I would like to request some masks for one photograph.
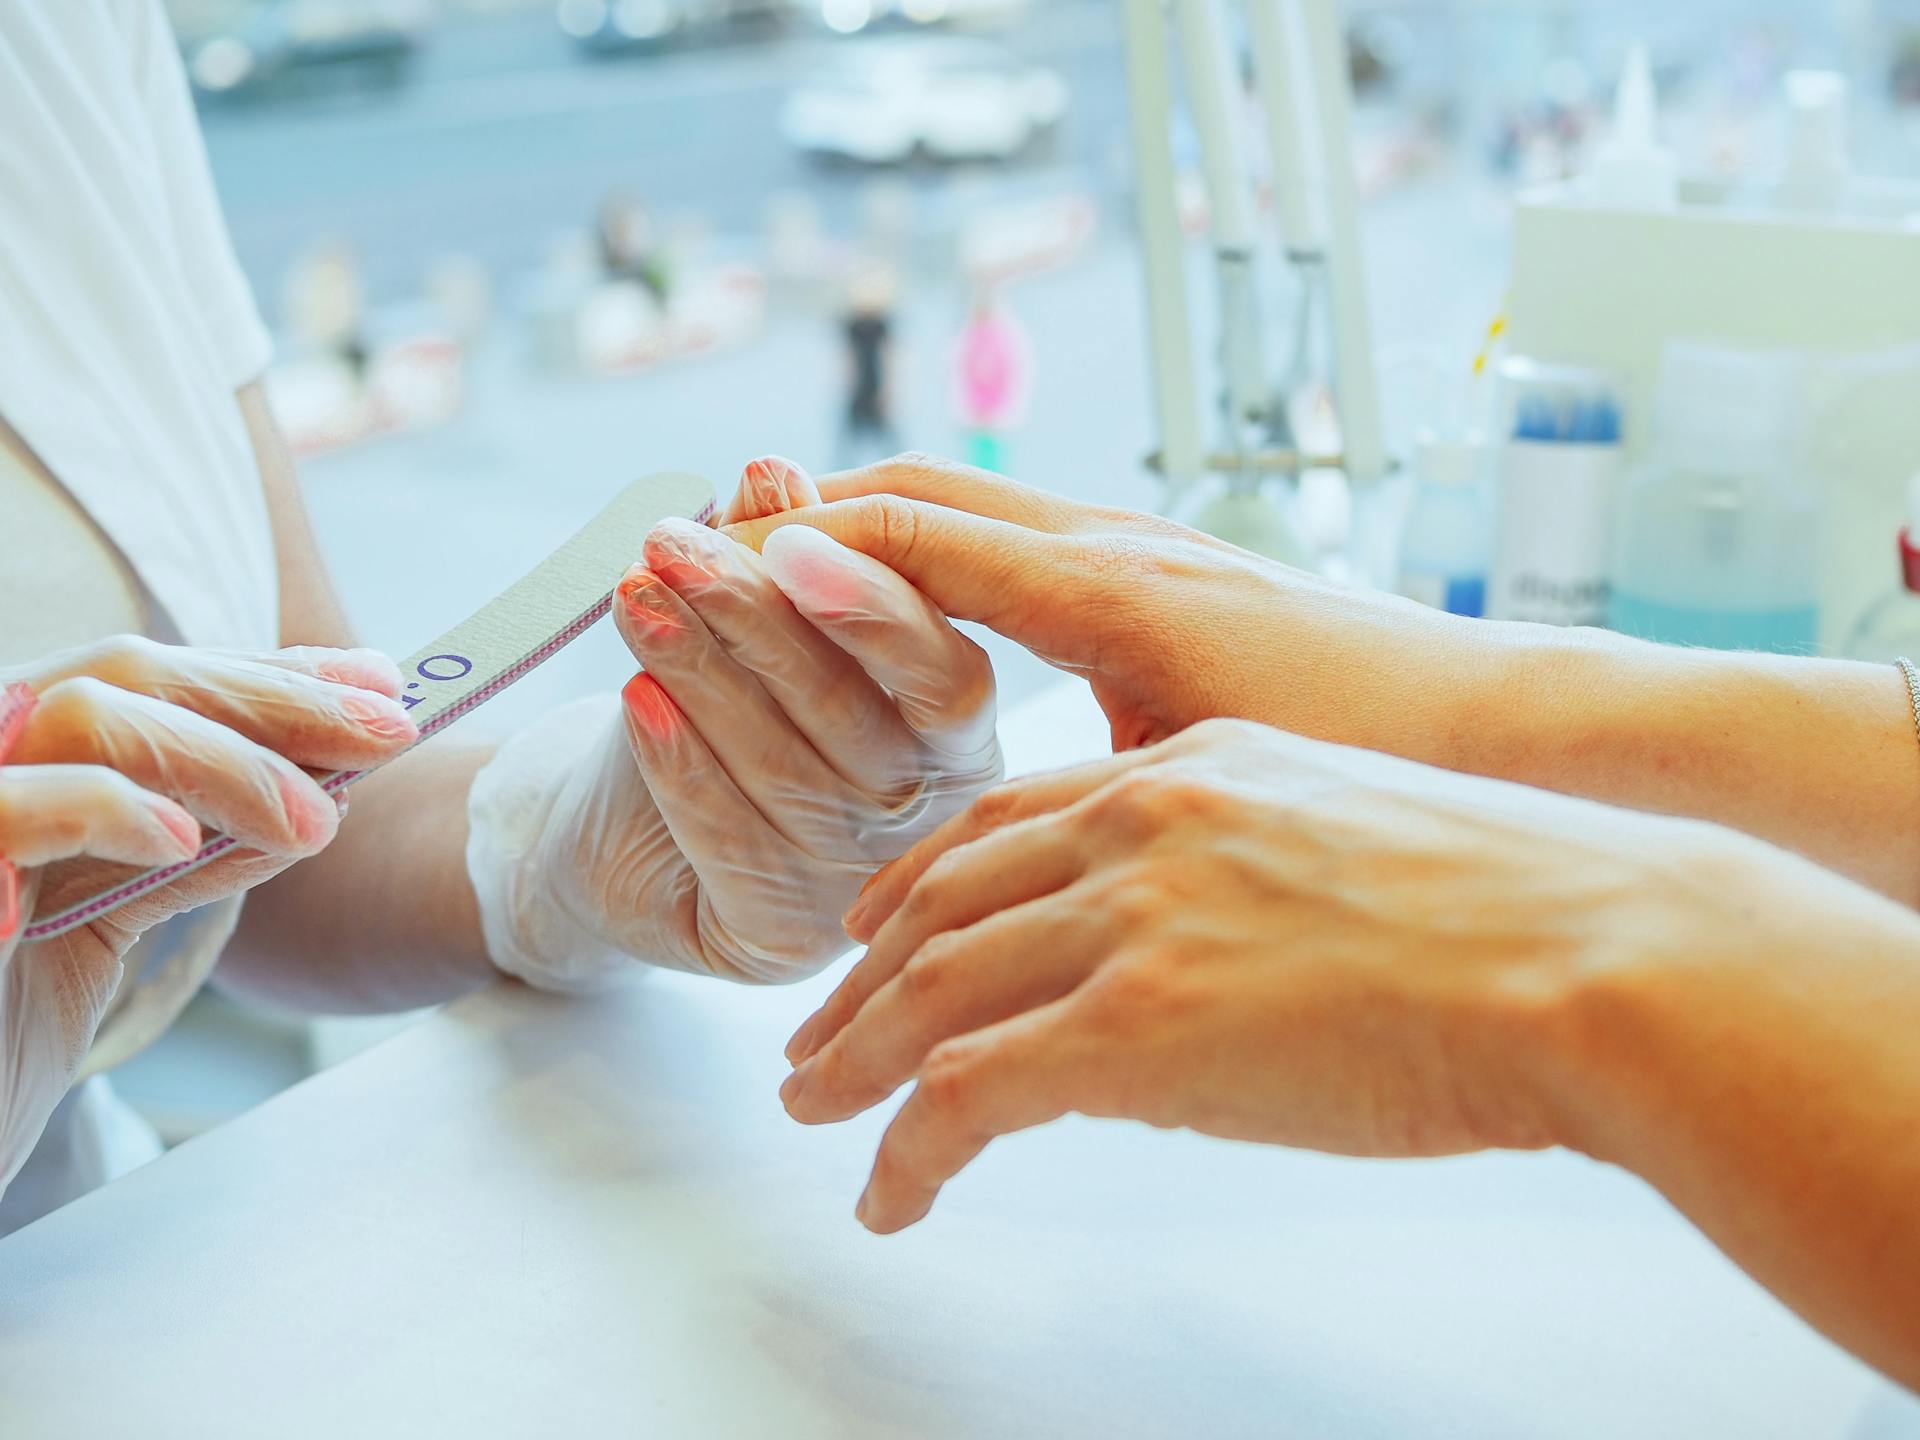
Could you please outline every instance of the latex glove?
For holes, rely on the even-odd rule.
[[[821,482],[826,507],[736,526],[729,532],[773,558],[794,539],[781,528],[802,522],[893,568],[955,618],[978,621],[1089,682],[1109,718],[1116,750],[1152,743],[1203,719],[1222,716],[1256,719],[1301,733],[1451,764],[1454,741],[1480,695],[1474,668],[1495,657],[1494,627],[1450,617],[1396,597],[1345,589],[1158,517],[1075,502],[967,467],[910,454]]]
[[[1682,901],[1703,834],[1762,850],[1725,833],[1303,739],[1246,722],[1214,721],[1151,749],[998,789],[878,878],[848,922],[872,947],[789,1047],[799,1066],[781,1091],[789,1112],[808,1124],[847,1118],[917,1077],[919,1084],[886,1133],[858,1214],[875,1231],[895,1231],[923,1217],[943,1184],[995,1137],[1075,1111],[1358,1156],[1424,1156],[1561,1143],[1533,1018],[1547,1011],[1524,1003],[1568,985],[1624,927],[1645,940],[1664,896]]]
[[[620,697],[568,707],[508,742],[477,778],[470,798],[469,864],[490,953],[499,967],[543,988],[591,991],[635,972],[633,960],[756,983],[797,981],[846,950],[840,918],[869,876],[1001,778],[992,671],[984,652],[891,570],[850,552],[774,566],[711,528],[669,521],[648,537],[643,563],[620,584],[614,620],[644,670]],[[811,479],[785,461],[749,465],[730,516],[819,501]]]
[[[340,822],[337,805],[300,767],[355,768],[382,763],[410,744],[418,732],[396,701],[401,678],[391,662],[371,652],[301,649],[251,655],[163,646],[135,637],[121,637],[0,672],[0,684],[23,684],[38,697],[0,775],[0,854],[22,871],[25,913],[44,880],[73,882],[79,895],[89,891],[87,861],[159,865],[189,858],[201,844],[200,823],[238,838],[244,847],[55,939],[22,945],[19,926],[0,950],[0,1190],[12,1180],[78,1071],[123,974],[122,959],[142,933],[176,914],[249,888],[329,844]]]

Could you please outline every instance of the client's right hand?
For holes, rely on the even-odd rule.
[[[846,545],[891,567],[954,618],[980,622],[1089,682],[1111,722],[1115,750],[1143,747],[1211,717],[1252,719],[1305,735],[1447,765],[1457,763],[1459,735],[1471,730],[1474,708],[1499,691],[1483,679],[1501,661],[1504,629],[1456,619],[1390,596],[1343,588],[1161,518],[1077,502],[965,467],[912,454],[818,482],[825,504],[728,527],[730,534],[764,553],[775,575],[804,574],[809,559]],[[837,609],[837,597],[782,580],[801,609]]]
[[[122,975],[121,959],[142,933],[176,914],[251,888],[328,845],[338,828],[340,809],[304,769],[363,768],[393,758],[418,736],[396,699],[401,679],[390,661],[374,652],[297,649],[249,654],[166,646],[128,635],[0,671],[0,690],[31,706],[0,771],[0,854],[21,872],[19,915],[10,937],[0,937],[0,1190],[18,1170],[82,1062]],[[186,860],[199,850],[202,823],[236,838],[241,844],[208,865],[52,939],[21,945],[37,892],[87,895],[110,876],[106,863],[158,866]]]

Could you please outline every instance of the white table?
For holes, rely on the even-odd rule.
[[[821,1131],[791,1125],[776,1102],[784,1039],[829,983],[770,993],[663,975],[612,1003],[569,1004],[508,987],[480,995],[0,1243],[0,1436],[780,1436],[936,1436],[1781,1437],[1861,1440],[1920,1433],[1919,1409],[1793,1319],[1632,1179],[1560,1154],[1385,1166],[1263,1150],[1117,1124],[1072,1121],[998,1143],[944,1194],[930,1222],[891,1240],[868,1237],[850,1218],[883,1116]],[[1077,686],[1025,707],[1006,727],[1018,769],[1098,752],[1105,732]]]

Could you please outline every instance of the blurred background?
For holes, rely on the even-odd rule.
[[[819,471],[905,447],[957,454],[1079,497],[1160,510],[1167,499],[1142,460],[1154,446],[1119,15],[1099,0],[169,0],[237,252],[279,343],[270,394],[297,448],[320,535],[365,640],[403,654],[460,619],[565,538],[621,480],[668,467],[705,473],[724,494],[747,459],[781,452]],[[1504,304],[1516,192],[1580,171],[1603,128],[1629,47],[1645,42],[1661,88],[1664,132],[1687,174],[1736,180],[1780,163],[1783,72],[1816,65],[1852,80],[1852,155],[1863,173],[1920,172],[1920,0],[1350,0],[1346,7],[1367,268],[1389,446],[1401,454],[1449,401],[1434,375],[1465,375]],[[206,999],[190,1024],[128,1068],[121,1087],[175,1138],[201,1128],[367,1039],[365,1026],[292,1027],[241,1019]],[[469,723],[501,730],[561,699],[620,682],[629,666],[612,637],[593,636]],[[1008,704],[1045,681],[1042,666],[995,647]],[[1198,170],[1195,137],[1175,118],[1176,161]],[[1189,233],[1205,228],[1197,181]]]

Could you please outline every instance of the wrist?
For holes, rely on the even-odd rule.
[[[601,746],[626,744],[609,697],[596,697],[554,710],[505,742],[475,777],[468,794],[467,874],[472,885],[487,953],[495,968],[537,988],[568,993],[589,993],[606,989],[626,979],[635,969],[623,955],[585,927],[552,885],[551,836],[567,784]]]
[[[1810,991],[1822,983],[1812,963],[1824,955],[1912,945],[1911,916],[1846,880],[1744,835],[1695,822],[1654,820],[1631,887],[1593,917],[1596,922],[1539,988],[1541,999],[1511,1036],[1546,1140],[1654,1180],[1693,1163],[1722,1090],[1765,1090],[1763,1075],[1776,1047],[1797,1048]]]

